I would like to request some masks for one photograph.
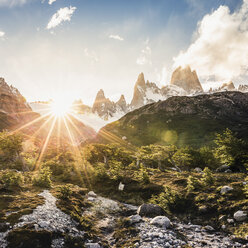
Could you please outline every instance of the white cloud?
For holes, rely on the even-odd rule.
[[[248,59],[248,51],[247,47],[248,41],[248,0],[244,0],[241,8],[232,13],[227,6],[221,6],[210,14],[204,16],[202,20],[198,24],[196,40],[188,47],[187,51],[181,51],[179,55],[174,58],[174,67],[189,64],[194,69],[196,69],[198,74],[203,77],[213,76],[219,80],[229,80],[247,73]]]
[[[5,32],[1,31],[0,32],[0,38],[3,39],[5,35]]]
[[[49,0],[48,3],[49,4],[51,5],[52,4],[57,1],[55,0]]]
[[[72,16],[76,9],[76,7],[73,7],[69,6],[71,7],[60,8],[52,17],[47,26],[47,29],[51,29],[54,28],[60,24],[64,21],[70,21]]]
[[[139,56],[136,61],[137,64],[140,65],[150,64],[150,65],[152,64],[151,59],[151,53],[152,53],[151,49],[149,45],[149,40],[148,38],[145,42],[145,48],[141,50],[141,52]]]
[[[0,6],[8,6],[6,7],[20,6],[27,3],[28,2],[30,2],[30,0],[0,0]]]
[[[123,38],[118,35],[109,35],[110,40],[111,39],[120,40],[118,41],[122,41],[125,39]]]

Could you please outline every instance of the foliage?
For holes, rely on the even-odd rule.
[[[33,180],[33,184],[36,186],[48,188],[50,188],[52,184],[51,177],[52,172],[51,171],[48,167],[44,167],[43,169],[42,167],[38,174]]]
[[[5,188],[9,188],[13,186],[19,187],[23,184],[24,180],[22,174],[19,172],[18,172],[11,170],[5,170],[0,179],[3,184]]]
[[[187,180],[187,188],[186,186],[187,192],[191,192],[195,190],[196,189],[197,189],[201,186],[201,182],[195,177],[193,176],[189,176]]]
[[[137,172],[137,175],[136,176],[138,180],[145,184],[149,184],[150,182],[150,178],[146,168],[142,165],[144,164],[142,164],[141,163],[140,168]]]
[[[102,144],[91,144],[83,148],[83,155],[86,159],[89,162],[93,165],[97,164],[98,163],[104,163],[108,167],[109,161],[117,161],[121,162],[124,166],[128,166],[133,160],[132,153],[124,148],[119,146],[115,144],[106,145]]]
[[[245,166],[247,169],[248,165],[248,144],[243,140],[236,137],[231,130],[227,129],[221,134],[217,134],[215,139],[214,141],[216,145],[215,154],[216,158],[219,159],[222,164],[225,164],[238,170],[243,170]]]
[[[172,158],[177,149],[175,146],[172,145],[170,146],[154,145],[150,145],[148,146],[144,146],[140,147],[136,153],[136,157],[138,161],[142,162],[144,165],[149,167],[163,169],[166,167],[170,166],[174,166],[174,162]]]
[[[109,179],[109,175],[107,174],[107,170],[104,165],[104,163],[100,163],[100,162],[96,164],[94,170],[94,180],[97,181],[101,181],[107,179]]]
[[[212,185],[214,181],[214,179],[213,175],[211,171],[208,167],[205,167],[203,171],[202,177],[201,181],[204,186]]]
[[[165,191],[156,196],[154,194],[150,200],[151,203],[156,204],[160,206],[164,209],[169,212],[179,212],[184,211],[185,208],[187,204],[187,200],[185,199],[183,195],[180,194],[174,190],[172,190],[169,186],[165,187]]]
[[[59,190],[59,194],[60,192],[59,196],[60,198],[65,200],[69,199],[72,193],[71,186],[68,184],[61,186]]]
[[[173,159],[176,164],[180,167],[182,168],[182,167],[186,168],[190,166],[192,162],[192,160],[193,160],[188,148],[180,148],[182,149],[178,149],[173,156]]]
[[[1,166],[3,169],[10,168],[14,169],[21,170],[23,164],[20,158],[20,154],[22,150],[22,143],[23,139],[21,135],[17,134],[11,134],[6,131],[2,131],[4,132],[0,132],[0,162]]]

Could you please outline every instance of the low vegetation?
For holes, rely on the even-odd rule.
[[[29,212],[42,202],[42,198],[35,196],[44,189],[49,189],[59,199],[57,206],[70,215],[81,224],[81,230],[86,230],[93,238],[95,230],[92,224],[95,220],[82,217],[83,209],[88,206],[83,197],[87,191],[92,190],[102,195],[124,202],[137,205],[147,202],[155,203],[161,206],[171,218],[176,217],[186,221],[203,224],[210,224],[219,230],[224,223],[228,232],[244,238],[247,230],[247,222],[231,224],[227,224],[223,217],[232,218],[235,211],[239,210],[248,211],[248,180],[247,176],[248,158],[247,144],[242,140],[237,138],[234,133],[227,129],[222,134],[217,134],[214,140],[215,146],[204,146],[200,148],[187,147],[179,148],[174,145],[149,145],[128,149],[115,144],[87,144],[78,148],[77,156],[69,146],[54,148],[54,144],[49,145],[43,157],[39,159],[39,151],[37,147],[31,151],[23,150],[23,144],[25,140],[22,136],[15,134],[10,135],[6,132],[0,133],[0,193],[1,197],[0,204],[0,221],[6,221],[6,212],[11,212],[7,219],[13,223],[17,222],[20,216]],[[231,186],[234,190],[221,195],[220,190],[225,185]],[[229,173],[215,172],[219,167],[225,165],[225,170],[229,170]],[[118,188],[120,183],[124,184],[123,192]],[[31,202],[29,207],[27,203],[28,198]],[[119,233],[119,238],[123,235]]]

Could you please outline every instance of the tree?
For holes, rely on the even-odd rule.
[[[23,139],[21,135],[17,134],[11,134],[6,131],[2,131],[4,132],[0,132],[0,163],[5,167],[9,167],[9,166],[16,169],[21,169],[21,168],[23,164],[20,158],[20,154],[22,151],[22,145]]]
[[[180,148],[182,149],[178,149],[174,155],[172,156],[174,157],[172,157],[176,164],[181,167],[189,167],[192,162],[193,159],[192,159],[191,155],[188,150],[187,148]]]
[[[207,167],[205,168],[204,168],[202,176],[202,179],[201,180],[203,185],[206,186],[213,184],[214,180],[213,174],[212,174],[211,170]]]
[[[248,144],[243,140],[236,137],[231,130],[227,129],[221,134],[217,134],[216,136],[215,143],[217,146],[215,150],[215,154],[216,158],[220,160],[220,162],[240,171],[241,171],[248,167]]]

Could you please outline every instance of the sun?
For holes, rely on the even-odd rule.
[[[68,102],[61,98],[62,99],[57,99],[52,102],[50,106],[51,106],[51,110],[52,114],[56,116],[57,117],[62,117],[66,115],[71,112],[72,105],[71,102]]]

